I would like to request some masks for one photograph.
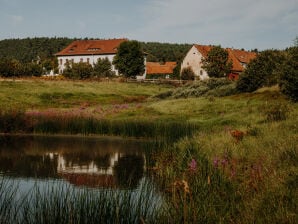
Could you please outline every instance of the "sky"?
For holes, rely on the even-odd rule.
[[[133,40],[149,42],[204,44],[220,45],[224,47],[243,48],[249,50],[256,48],[260,50],[269,49],[282,49],[292,46],[296,37],[298,37],[298,0],[117,0],[8,0],[0,0],[0,40],[15,38],[40,37],[99,38],[127,38]]]

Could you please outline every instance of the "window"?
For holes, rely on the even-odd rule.
[[[60,65],[64,64],[63,63],[63,60],[61,58],[60,60]]]
[[[87,58],[87,63],[90,64],[90,58]]]
[[[88,48],[88,51],[100,51],[102,49],[98,48]]]
[[[201,69],[200,71],[200,75],[202,76],[203,75],[203,71]]]
[[[83,58],[80,58],[80,62],[83,62]]]
[[[71,59],[71,62],[74,63],[74,59]]]

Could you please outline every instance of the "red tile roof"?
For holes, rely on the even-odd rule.
[[[197,49],[202,55],[202,56],[206,58],[208,54],[208,53],[212,48],[212,46],[198,45],[194,45]]]
[[[160,74],[173,74],[173,69],[176,67],[177,63],[175,62],[165,62],[165,64],[161,64],[157,62],[147,62],[146,65],[146,73],[147,75]]]
[[[116,54],[117,50],[117,49],[122,42],[127,41],[127,39],[110,39],[106,40],[78,40],[73,42],[61,51],[56,54],[56,56],[64,56],[83,55],[93,55],[112,54]]]
[[[235,56],[240,62],[245,63],[246,63],[246,64],[250,62],[250,60],[254,59],[257,55],[255,52],[249,52],[242,50],[234,49],[230,49]]]
[[[227,49],[229,57],[229,61],[232,61],[233,65],[232,70],[232,72],[242,72],[244,69],[243,65],[240,63],[244,63],[246,64],[256,57],[256,53],[252,52],[248,52],[246,51],[228,48]],[[212,48],[212,46],[198,45],[194,45],[197,49],[202,55],[202,56],[206,58],[208,54],[208,53]]]

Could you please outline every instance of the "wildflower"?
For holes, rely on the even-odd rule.
[[[195,159],[192,159],[189,165],[190,172],[191,171],[196,171],[197,169],[197,163]]]
[[[225,158],[221,160],[221,164],[224,166],[228,164],[228,160]]]
[[[216,156],[215,159],[214,158],[213,163],[214,167],[216,167],[216,169],[219,165],[219,160]]]
[[[236,173],[236,171],[233,167],[231,170],[231,178],[235,177]]]

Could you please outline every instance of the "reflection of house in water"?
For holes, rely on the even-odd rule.
[[[126,141],[114,139],[83,138],[35,137],[13,136],[8,138],[0,138],[0,171],[1,175],[17,178],[52,179],[57,179],[62,178],[77,186],[102,187],[136,187],[143,176],[146,167],[145,160],[145,151],[141,142],[133,141]]]
[[[100,157],[96,157],[91,160],[80,161],[76,161],[76,158],[69,158],[69,156],[65,155],[58,154],[57,173],[62,177],[71,183],[77,186],[98,187],[136,187],[139,181],[142,177],[144,172],[145,166],[145,160],[144,155],[125,154],[116,152],[116,153],[111,154]],[[50,153],[50,156],[54,158],[54,154]]]

